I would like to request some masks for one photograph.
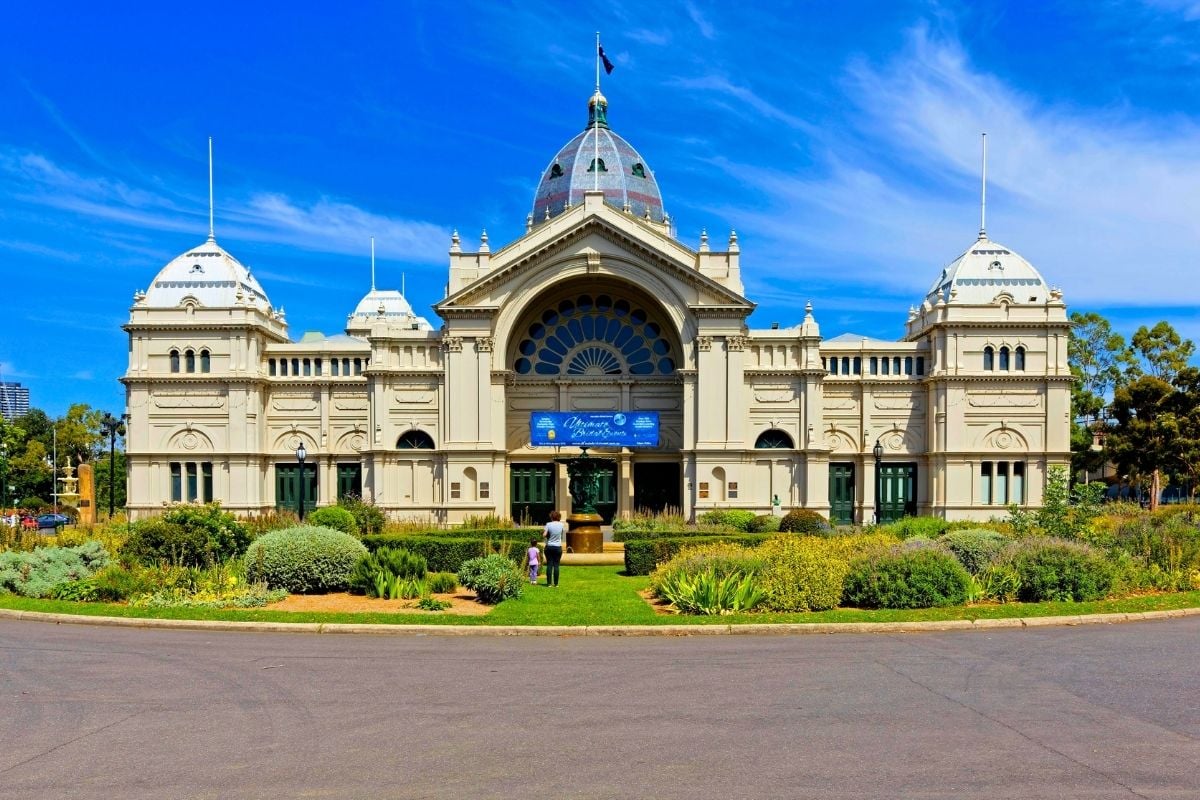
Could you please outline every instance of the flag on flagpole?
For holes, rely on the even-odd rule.
[[[602,62],[606,74],[611,74],[614,68],[613,64],[606,55],[603,49],[603,47],[598,45],[598,55]]]

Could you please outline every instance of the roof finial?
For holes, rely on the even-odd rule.
[[[491,251],[488,243],[488,235],[486,229],[483,229],[481,235],[479,251],[481,253],[486,253]]]
[[[709,250],[708,236],[706,228],[702,228],[700,239],[700,252],[708,252]]]
[[[986,194],[987,172],[987,145],[986,132],[981,134],[982,144],[982,174],[981,197],[981,221],[978,239],[983,240],[987,239],[986,229]]]
[[[457,253],[461,251],[460,244],[460,237],[456,227],[452,232],[450,253]]]
[[[209,217],[210,227],[208,239],[215,242],[214,211],[213,171],[213,160],[212,137],[208,137],[209,173]]]
[[[375,272],[375,241],[374,237],[370,237],[371,249],[371,290],[373,293],[376,289]]]

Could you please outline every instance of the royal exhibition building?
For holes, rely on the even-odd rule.
[[[580,454],[573,426],[600,432],[589,453],[602,461],[599,513],[608,519],[642,509],[678,508],[688,517],[712,508],[810,508],[842,524],[918,514],[957,519],[1002,516],[1008,504],[1039,506],[1049,467],[1069,465],[1070,374],[1067,361],[1068,320],[1063,298],[1025,258],[979,231],[956,259],[931,258],[929,291],[896,312],[904,337],[893,341],[848,334],[824,336],[812,306],[765,330],[746,326],[755,303],[744,294],[740,245],[735,232],[687,243],[677,237],[650,164],[608,125],[607,101],[598,92],[589,100],[587,125],[545,165],[521,238],[499,247],[483,237],[477,252],[464,252],[457,233],[451,238],[445,295],[423,316],[400,291],[371,288],[349,315],[343,333],[295,335],[259,280],[212,236],[166,264],[134,298],[127,324],[128,508],[138,518],[173,503],[215,500],[239,514],[331,504],[346,494],[360,495],[396,518],[452,523],[487,514],[544,521],[551,510],[570,511],[571,494],[563,458]]]

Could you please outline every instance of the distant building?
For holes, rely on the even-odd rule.
[[[5,382],[0,382],[0,416],[8,421],[27,414],[30,408],[29,397],[29,389],[19,383]]]
[[[1069,466],[1070,371],[1066,360],[1069,323],[1063,298],[1027,260],[979,230],[907,312],[902,340],[888,341],[850,334],[823,338],[811,306],[799,310],[785,328],[750,329],[745,322],[755,306],[743,291],[740,243],[733,232],[712,245],[704,232],[695,248],[676,238],[654,174],[638,152],[608,126],[606,99],[597,92],[590,102],[588,125],[553,157],[541,176],[522,237],[493,251],[484,234],[478,251],[465,253],[456,232],[450,242],[447,293],[434,307],[438,326],[417,315],[401,292],[372,288],[348,317],[344,333],[290,338],[287,321],[249,270],[210,238],[169,262],[135,299],[124,329],[129,336],[127,373],[129,511],[137,519],[173,503],[215,500],[241,514],[331,504],[349,493],[371,499],[392,517],[454,522],[489,514],[544,521],[551,510],[571,510],[569,475],[555,458],[579,452],[533,445],[532,412],[657,412],[662,422],[658,447],[593,449],[608,460],[597,510],[607,518],[669,507],[688,516],[728,506],[768,514],[774,505],[811,508],[844,524],[927,513],[954,520],[1001,516],[1009,505],[1040,507],[1049,469]],[[805,285],[804,254],[798,251],[793,291]]]

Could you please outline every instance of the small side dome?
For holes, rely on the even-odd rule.
[[[1008,248],[981,235],[968,249],[946,268],[927,294],[926,302],[936,304],[939,298],[953,298],[954,302],[969,305],[990,305],[1003,295],[1012,305],[1043,304],[1049,299],[1050,291],[1041,275],[1027,260]]]
[[[609,128],[607,120],[607,100],[597,91],[589,100],[589,125],[560,149],[543,172],[535,194],[532,219],[537,224],[562,213],[570,206],[583,204],[585,192],[598,189],[604,192],[606,202],[618,208],[628,210],[634,217],[664,224],[666,220],[661,194],[654,175],[638,152],[625,140]]]
[[[350,316],[352,324],[368,324],[382,316],[390,324],[397,324],[416,330],[432,330],[432,326],[425,318],[416,316],[410,304],[399,291],[373,289],[364,296]]]
[[[176,308],[187,298],[194,298],[200,306],[211,308],[232,307],[243,304],[266,310],[270,308],[270,303],[263,289],[247,268],[210,238],[201,245],[175,258],[162,268],[146,292],[140,304],[149,308]]]

